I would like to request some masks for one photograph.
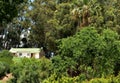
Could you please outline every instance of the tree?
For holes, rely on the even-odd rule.
[[[46,33],[46,42],[48,46],[47,48],[51,50],[51,49],[55,52],[57,48],[56,44],[56,40],[64,38],[71,36],[75,34],[77,30],[76,26],[76,22],[74,21],[73,21],[71,13],[72,4],[69,2],[67,3],[60,3],[55,5],[56,8],[53,12],[53,16],[50,20],[46,21],[48,22],[48,25],[50,25],[48,29],[50,30]]]
[[[8,0],[1,0],[0,3],[0,12],[1,10],[0,15],[0,27],[1,27],[3,23],[7,23],[12,21],[12,19],[18,15],[18,8],[20,8],[19,5],[25,1],[23,0],[14,0],[16,1],[11,0],[7,1]],[[6,11],[6,9],[7,9],[7,10]],[[12,12],[11,13],[11,11],[12,11]]]
[[[72,21],[71,16],[71,7],[72,7],[71,3],[62,3],[58,4],[51,0],[39,1],[35,0],[37,1],[34,1],[34,2],[30,4],[31,8],[31,10],[27,10],[27,14],[26,12],[27,18],[29,18],[31,22],[31,33],[29,39],[31,40],[29,41],[32,45],[33,46],[39,47],[43,47],[47,48],[48,51],[55,51],[56,49],[56,40],[58,39],[67,37],[72,35],[75,34],[76,30],[76,26],[74,29],[74,21]]]
[[[64,66],[61,67],[65,67],[63,72],[65,72],[67,71],[70,76],[74,76],[78,75],[82,73],[85,74],[88,79],[94,77],[101,77],[102,75],[106,76],[112,74],[113,74],[116,61],[118,61],[119,57],[120,48],[119,37],[117,33],[110,30],[109,29],[103,30],[101,34],[98,34],[97,30],[95,28],[89,27],[84,29],[83,29],[75,35],[73,37],[69,37],[61,40],[59,47],[59,51],[58,56],[55,56],[60,58],[60,62],[56,64],[56,62],[53,58],[54,63],[53,61],[54,66],[61,64],[61,60],[64,65]],[[58,69],[60,68],[59,66]],[[61,68],[60,70],[62,70]]]
[[[54,2],[51,0],[47,1],[49,0],[41,1],[43,0],[37,0],[30,4],[31,8],[32,6],[31,10],[28,11],[26,15],[27,15],[27,16],[30,20],[32,24],[31,27],[30,41],[33,46],[39,47],[43,47],[45,46],[46,38],[46,33],[48,30],[49,25],[47,25],[47,19],[48,21],[51,16],[52,18],[52,12],[54,9]]]
[[[116,17],[120,14],[118,13],[116,13],[119,9],[116,7],[118,3],[118,1],[116,0],[112,1],[106,0],[107,1],[97,0],[98,1],[91,0],[89,3],[90,8],[89,8],[91,12],[90,13],[90,18],[89,16],[90,20],[90,25],[93,26],[97,27],[98,29],[102,28],[106,28],[117,29],[119,25],[120,24],[116,21],[118,21],[118,17]]]
[[[10,1],[4,0],[0,0],[0,49],[4,49],[9,49],[9,42],[10,44],[11,42],[9,41],[13,40],[11,38],[9,39],[7,38],[6,40],[6,37],[4,41],[4,37],[9,36],[5,34],[9,32],[9,35],[13,34],[7,30],[8,26],[7,28],[8,25],[7,24],[11,25],[8,23],[12,22],[13,18],[18,16],[19,11],[22,9],[24,2],[26,3],[28,0],[8,0]],[[16,38],[17,39],[13,38],[14,39],[17,41],[14,41],[18,43],[18,39]],[[8,48],[6,48],[7,46],[3,46],[5,45],[4,44],[8,45],[8,46]],[[14,31],[12,32],[16,34],[16,32]]]
[[[119,18],[118,20],[119,13],[117,13],[119,10],[119,0],[110,1],[108,0],[104,1],[100,0],[78,0],[77,2],[77,0],[73,2],[73,11],[72,9],[73,20],[75,20],[77,24],[79,30],[79,27],[82,28],[86,26],[93,26],[97,28],[99,30],[101,30],[103,28],[110,28],[114,30],[117,30],[119,33],[119,28],[120,24],[118,22]]]
[[[114,3],[107,1],[102,2],[98,0],[76,0],[78,1],[71,0],[67,0],[61,1],[63,0],[58,0],[58,4],[56,1],[48,0],[41,1],[35,0],[37,1],[34,1],[25,8],[27,8],[26,12],[27,13],[23,16],[27,18],[27,21],[24,21],[22,22],[23,26],[27,27],[31,27],[31,33],[29,39],[30,39],[29,43],[31,43],[31,46],[36,47],[45,47],[47,50],[55,52],[57,47],[56,44],[56,40],[72,36],[80,29],[86,26],[95,26],[100,32],[101,28],[113,28],[111,29],[117,30],[119,31],[118,27],[119,27],[118,17],[119,15],[120,14],[115,12],[119,12],[119,7],[116,6],[120,4],[117,4],[118,1],[114,1]],[[116,27],[114,28],[111,27]],[[30,10],[29,8],[30,6]],[[107,7],[108,6],[110,7]]]

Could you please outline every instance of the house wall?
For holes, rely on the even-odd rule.
[[[40,54],[38,53],[29,53],[23,52],[25,53],[18,53],[14,54],[17,55],[19,57],[25,57],[29,58],[33,57],[37,59],[40,58]],[[31,56],[32,55],[34,56]]]
[[[25,57],[30,58],[31,57],[31,53],[27,53],[23,52],[25,53],[17,53],[17,56],[20,57]]]
[[[40,54],[39,53],[35,53],[35,58],[38,58],[36,59],[40,58]]]

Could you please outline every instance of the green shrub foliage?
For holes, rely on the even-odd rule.
[[[105,77],[98,78],[94,78],[90,80],[89,81],[85,79],[83,75],[81,76],[74,77],[70,77],[62,76],[62,78],[59,78],[57,81],[55,78],[56,75],[53,74],[52,76],[42,82],[45,83],[120,83],[120,73],[119,75],[115,77],[116,76],[111,76],[104,78]]]
[[[52,65],[51,66],[51,61],[45,58],[41,58],[40,60],[38,59],[33,59],[35,58],[30,59],[26,58],[15,58],[13,59],[14,63],[11,68],[11,71],[14,77],[14,78],[10,80],[10,82],[19,83],[39,83],[41,82],[48,77],[49,77],[50,73],[51,73],[51,69]]]
[[[115,32],[109,29],[106,29],[104,30],[99,34],[96,29],[92,27],[87,27],[89,28],[85,28],[72,37],[70,37],[63,39],[58,43],[60,43],[59,48],[59,55],[53,58],[53,65],[58,67],[57,69],[61,69],[57,71],[68,72],[69,76],[75,76],[83,73],[84,74],[85,74],[88,79],[95,77],[100,77],[110,75],[114,73],[114,69],[116,61],[118,61],[118,60],[120,56],[120,46],[119,35]],[[61,66],[63,67],[61,68],[60,68]],[[56,60],[58,59],[59,61]],[[61,65],[65,65],[63,66]]]
[[[4,76],[7,72],[8,73],[10,68],[8,64],[4,62],[1,62],[0,60],[0,77]]]
[[[7,50],[2,50],[4,51],[0,52],[0,61],[5,62],[10,65],[11,63],[12,65],[12,62],[13,54],[12,54]]]
[[[7,72],[8,74],[10,70],[10,65],[12,64],[12,60],[13,56],[11,53],[8,52],[10,51],[4,50],[1,52],[0,53],[0,77],[4,76]]]

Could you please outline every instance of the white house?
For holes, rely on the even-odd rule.
[[[42,49],[38,48],[11,48],[10,51],[12,53],[16,56],[19,57],[25,57],[30,58],[34,57],[35,58],[39,58],[43,56],[44,55],[44,51]]]

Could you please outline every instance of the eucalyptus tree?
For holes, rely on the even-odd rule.
[[[17,0],[17,3],[16,1],[12,2],[12,0],[7,1],[3,0],[1,0],[0,3],[0,11],[1,9],[0,15],[1,19],[0,17],[0,24],[4,23],[2,22],[4,21],[8,22],[12,20],[14,16],[17,16],[17,12],[16,9],[17,11],[16,7],[17,9],[16,4],[17,6],[20,2],[21,1]],[[13,9],[15,11],[11,12],[9,12]],[[19,1],[19,2],[18,3],[18,1]],[[9,10],[6,10],[7,9]]]
[[[35,0],[28,6],[26,8],[26,14],[23,16],[27,19],[20,23],[25,27],[31,27],[31,33],[29,37],[31,46],[41,47],[42,46],[52,50],[55,50],[56,48],[56,40],[74,35],[78,30],[86,26],[95,26],[98,30],[104,28],[111,28],[119,31],[119,9],[119,5],[117,8],[118,2],[120,0],[114,0],[114,2],[107,0],[102,2],[103,1],[97,0],[57,0]],[[58,4],[57,1],[59,2]],[[113,28],[114,27],[116,28]]]
[[[13,19],[13,18],[18,16],[19,11],[23,6],[24,3],[28,1],[26,0],[8,0],[10,1],[4,0],[0,0],[0,44],[1,42],[0,46],[1,44],[0,49],[5,47],[1,45],[4,45],[1,43],[5,42],[3,41],[4,37],[5,39],[6,33],[8,33],[6,27],[7,29],[7,24],[11,22]]]
[[[10,49],[12,47],[19,47],[20,35],[21,29],[20,25],[12,23],[8,23],[10,24],[6,24],[6,29],[5,27],[1,33],[0,42],[1,43],[0,46],[1,44],[0,49]]]
[[[36,0],[34,1],[30,4],[31,8],[31,9],[27,11],[26,15],[29,19],[31,23],[31,32],[29,38],[30,40],[29,41],[32,46],[37,47],[46,47],[47,45],[47,35],[49,35],[49,32],[53,29],[49,27],[52,26],[48,24],[49,18],[50,20],[53,16],[53,10],[54,12],[56,8],[55,6],[55,2],[52,0]]]
[[[18,11],[20,8],[20,4],[28,0],[8,0],[10,1],[5,0],[1,0],[0,3],[0,25],[1,27],[3,23],[7,23],[12,21],[12,19],[18,15]],[[12,12],[11,13],[11,11],[12,11]]]

